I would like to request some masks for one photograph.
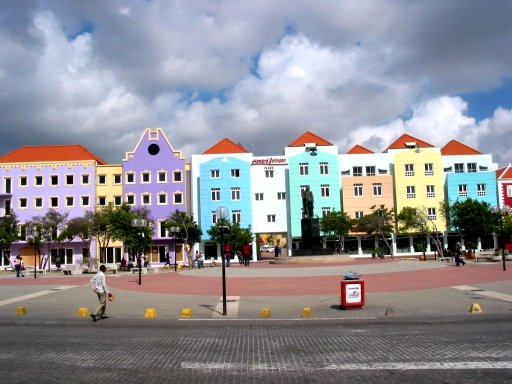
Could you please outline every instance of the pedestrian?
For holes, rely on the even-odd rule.
[[[59,256],[57,256],[55,262],[56,268],[59,272],[61,269],[61,261]]]
[[[281,247],[278,245],[277,245],[274,247],[275,257],[278,257],[280,255],[281,251]]]
[[[228,267],[230,267],[231,255],[232,249],[230,244],[229,243],[224,246],[224,255],[227,268]]]
[[[465,261],[463,260],[462,253],[462,246],[460,242],[458,242],[456,243],[455,252],[455,261],[457,268],[461,263],[464,267],[465,264]]]
[[[21,256],[17,255],[15,259],[14,266],[14,268],[16,272],[16,276],[17,278],[25,276],[24,271],[25,270],[24,261],[23,261]]]
[[[246,244],[242,245],[242,254],[244,262],[244,266],[250,266],[251,248],[249,244]]]
[[[167,252],[166,257],[166,264],[165,262],[164,267],[168,265],[170,269],[170,254],[171,253]]]
[[[106,314],[106,307],[107,297],[112,299],[113,295],[109,291],[106,282],[105,274],[106,268],[102,263],[97,273],[90,281],[90,285],[92,289],[98,296],[99,303],[94,313],[90,315],[95,322],[99,319],[104,319],[109,317]]]
[[[204,256],[203,251],[201,251],[197,254],[196,255],[196,259],[198,267],[198,269],[200,269],[204,268]]]

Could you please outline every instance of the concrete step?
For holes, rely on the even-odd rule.
[[[269,259],[269,264],[300,264],[333,263],[348,262],[354,260],[348,255],[330,255],[308,256],[300,256],[280,257],[273,259]]]

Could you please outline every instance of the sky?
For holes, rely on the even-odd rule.
[[[120,164],[126,152],[134,149],[145,128],[162,128],[174,148],[190,160],[193,154],[201,153],[226,137],[258,156],[282,155],[284,148],[308,130],[338,146],[341,154],[358,144],[380,153],[404,132],[441,148],[453,138],[483,153],[489,153],[501,167],[512,161],[512,0],[437,0],[427,1],[391,0],[152,0],[2,0],[0,4],[0,155],[22,146],[66,144],[81,144],[110,163]]]

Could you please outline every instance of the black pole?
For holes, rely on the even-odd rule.
[[[139,250],[138,255],[138,269],[139,279],[138,284],[141,285],[141,274],[142,268],[141,257],[141,253]]]
[[[501,238],[502,255],[503,271],[506,271],[506,267],[505,250],[505,241],[503,233],[503,214],[501,214],[501,234],[500,232]]]
[[[221,228],[221,250],[222,270],[222,279],[223,299],[223,316],[227,316],[227,311],[226,292],[226,284],[225,267],[225,263],[224,242],[224,228]]]
[[[34,279],[38,278],[37,277],[37,258],[36,241],[34,237]]]

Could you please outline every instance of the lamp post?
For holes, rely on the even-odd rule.
[[[131,222],[132,227],[136,228],[138,232],[138,236],[139,236],[144,239],[144,229],[147,225],[147,220],[143,219],[133,219]],[[138,284],[141,285],[141,275],[142,271],[141,254],[142,252],[139,244],[136,249],[137,249],[137,259],[138,265],[139,279]]]
[[[492,212],[499,215],[500,217],[500,246],[502,250],[502,255],[503,271],[506,271],[505,245],[505,243],[503,233],[503,220],[504,216],[506,216],[511,213],[511,208],[506,205],[502,208],[500,208],[495,206],[491,208]]]
[[[37,230],[37,229],[32,228],[30,232],[30,236],[31,236],[33,240],[34,254],[34,279],[38,278],[37,277],[37,253],[38,245],[39,233]]]
[[[221,250],[222,272],[222,279],[223,301],[223,316],[227,316],[226,288],[225,262],[224,244],[224,240],[225,230],[230,227],[223,225],[219,226],[221,233]],[[221,206],[216,209],[216,216],[217,220],[224,221],[228,217],[229,213],[228,207]]]
[[[427,238],[425,232],[424,227],[426,224],[426,222],[424,218],[420,216],[419,216],[415,218],[417,219],[416,220],[421,229],[421,237],[424,241],[423,245],[422,243],[423,257],[423,261],[426,261],[426,248]]]
[[[168,228],[168,230],[172,235],[175,240],[176,241],[175,237],[177,233],[179,233],[181,230],[181,228],[177,226],[172,226]],[[175,273],[177,270],[177,265],[176,250],[175,252],[174,261]],[[169,262],[170,264],[170,259]]]

